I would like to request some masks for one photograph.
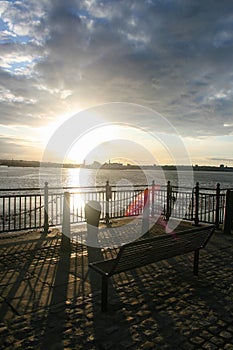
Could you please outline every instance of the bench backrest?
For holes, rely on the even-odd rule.
[[[111,271],[110,274],[119,273],[135,268],[141,267],[154,262],[194,251],[199,249],[204,248],[216,228],[213,224],[209,226],[200,227],[171,234],[165,234],[149,239],[141,239],[127,244],[121,247]]]

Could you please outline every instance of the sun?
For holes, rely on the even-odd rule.
[[[82,164],[89,154],[101,144],[121,138],[124,133],[126,133],[125,127],[117,125],[104,125],[89,131],[80,137],[71,147],[67,154],[66,159],[68,161],[77,162],[75,163]]]

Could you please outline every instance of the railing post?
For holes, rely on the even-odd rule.
[[[112,196],[111,187],[109,184],[109,181],[106,181],[106,211],[105,220],[107,227],[111,227],[109,212],[110,211],[109,208],[109,200],[110,200]]]
[[[233,191],[232,191],[228,189],[226,193],[225,214],[224,212],[224,233],[225,233],[229,234],[233,228],[233,220],[232,216],[233,208]]]
[[[64,251],[69,251],[70,249],[70,194],[69,192],[65,192],[64,194],[63,211],[62,233],[61,250]]]
[[[142,221],[142,234],[146,234],[149,230],[149,216],[150,198],[149,190],[147,187],[144,191],[144,197]]]
[[[216,228],[219,228],[219,219],[220,203],[220,183],[217,183],[216,190],[216,207],[215,222]]]
[[[48,212],[48,182],[45,182],[44,191],[44,229],[43,233],[46,234],[48,234],[49,227]]]
[[[155,204],[155,182],[153,179],[152,183],[152,187],[151,194],[152,192],[151,199],[151,207],[152,205],[151,214],[152,218],[154,217],[155,213],[154,202]]]
[[[166,206],[166,214],[165,212],[166,220],[168,221],[171,215],[171,192],[172,188],[169,180],[167,183],[167,191]]]
[[[195,191],[194,190],[195,196],[195,215],[194,220],[195,226],[198,226],[199,222],[199,182],[196,182]]]

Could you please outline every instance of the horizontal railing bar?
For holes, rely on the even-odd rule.
[[[48,188],[49,190],[53,190],[82,189],[105,189],[105,185],[99,185],[95,186],[71,186],[57,187],[49,186]],[[45,187],[34,187],[36,188],[30,187],[27,187],[23,188],[1,188],[0,191],[8,192],[15,191],[19,192],[24,191],[43,191]],[[187,189],[191,190],[195,189],[195,185],[194,187],[186,186],[181,186],[171,185],[172,189],[178,189],[179,191],[183,189]],[[135,184],[134,183],[133,188],[152,188],[152,184],[144,184],[138,185],[140,184]],[[199,187],[199,190],[207,190],[216,191],[216,188],[208,187]],[[115,185],[111,185],[111,188],[129,188],[129,186],[127,185],[121,185],[119,186]],[[154,184],[155,187],[158,186],[161,188],[166,188],[166,185]],[[220,191],[232,190],[231,189],[231,188],[221,188]]]
[[[33,197],[40,197],[44,195],[42,194],[16,194],[12,195],[0,195],[0,198],[17,198],[22,197],[20,198]]]
[[[40,191],[44,189],[42,188],[35,188],[29,187],[31,188],[8,188],[4,189],[6,188],[1,188],[0,191],[9,192],[14,191],[18,192],[23,191]]]
[[[83,189],[105,189],[105,185],[99,185],[97,186],[76,186],[60,187],[56,187],[50,186],[47,188],[50,190],[58,190]],[[44,187],[35,188],[29,187],[31,188],[4,188],[0,189],[0,191],[9,192],[15,191],[19,192],[24,191],[43,191],[44,189]],[[141,187],[148,187],[148,183],[147,185],[138,185],[137,184],[133,185],[134,188]],[[130,186],[126,185],[121,185],[120,188],[124,188],[123,187],[127,188]],[[115,185],[111,185],[112,188],[117,187],[119,187]]]

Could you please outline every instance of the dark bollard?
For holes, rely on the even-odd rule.
[[[100,216],[101,212],[101,206],[99,202],[95,201],[89,201],[85,206],[85,215],[87,223],[87,224],[91,225],[95,227],[98,227],[99,225]]]
[[[87,245],[93,247],[98,247],[98,229],[101,211],[101,206],[99,202],[95,201],[89,201],[85,206],[85,214],[87,225]]]
[[[101,211],[101,206],[99,202],[95,201],[89,201],[85,206],[85,214],[87,225],[87,242],[88,259],[88,263],[90,263],[103,260],[101,249],[101,244],[98,240],[98,229]],[[92,293],[98,292],[101,288],[101,281],[99,277],[94,270],[90,269],[89,275],[91,286]]]

